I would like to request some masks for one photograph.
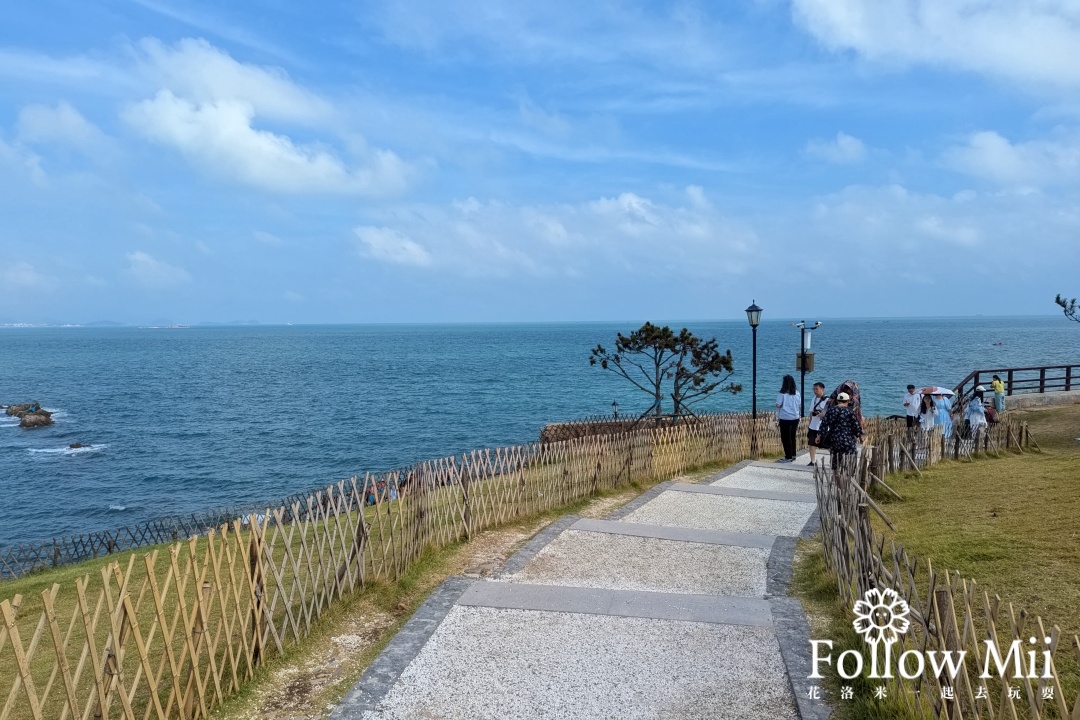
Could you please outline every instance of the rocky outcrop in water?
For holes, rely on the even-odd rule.
[[[41,408],[39,403],[35,402],[7,406],[5,410],[6,415],[20,418],[20,427],[27,428],[42,427],[53,424],[51,413]]]

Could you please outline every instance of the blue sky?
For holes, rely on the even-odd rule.
[[[748,0],[744,2],[329,2],[321,3],[112,0],[78,3],[38,0],[8,7],[0,40],[0,322],[212,322],[319,323],[736,318],[753,299],[774,317],[1051,314],[1054,294],[1080,295],[1080,5],[1066,0]]]

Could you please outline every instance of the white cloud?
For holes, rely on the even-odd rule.
[[[793,0],[794,19],[828,47],[837,50],[852,50],[874,61],[934,64],[1016,81],[1058,87],[1080,88],[1080,5],[1068,0]]]
[[[23,290],[43,289],[51,285],[51,280],[37,271],[31,264],[24,261],[17,261],[9,264],[5,263],[0,272],[0,282],[7,289],[13,288]]]
[[[237,101],[251,106],[254,114],[270,119],[311,123],[327,119],[335,112],[328,102],[293,82],[282,69],[239,63],[227,53],[200,39],[183,39],[174,46],[168,46],[156,39],[148,38],[139,43],[141,70],[153,87],[166,88],[198,104],[204,104],[222,101]]]
[[[1007,185],[1035,185],[1054,184],[1080,180],[1080,133],[1060,133],[1057,140],[1037,140],[1015,144],[994,131],[983,131],[972,134],[963,144],[949,148],[944,155],[944,162],[951,167],[979,178]]]
[[[147,253],[141,251],[137,251],[126,255],[129,264],[128,272],[138,284],[150,289],[166,289],[176,287],[189,282],[191,278],[187,271],[182,268],[156,259]]]
[[[284,299],[290,302],[295,303],[304,302],[304,296],[299,293],[290,290],[285,292],[283,296]]]
[[[861,140],[843,132],[839,132],[834,140],[825,140],[815,139],[808,142],[804,149],[805,155],[837,164],[851,164],[860,162],[865,159],[867,152],[864,144]]]
[[[8,144],[0,137],[0,167],[7,166],[13,168],[19,173],[28,177],[35,186],[43,187],[48,184],[47,176],[41,166],[41,158],[37,155],[20,144]]]
[[[54,107],[36,104],[26,106],[20,111],[17,127],[19,139],[25,143],[54,144],[64,144],[88,152],[96,152],[104,149],[108,142],[103,132],[79,113],[76,109],[66,102],[60,102]]]
[[[362,148],[355,165],[344,161],[329,142],[297,142],[282,132],[256,126],[265,121],[291,123],[304,128],[319,128],[331,122],[336,112],[329,103],[291,81],[282,70],[241,63],[204,41],[188,39],[171,48],[153,39],[141,42],[141,68],[148,81],[159,88],[154,97],[126,105],[121,113],[125,121],[148,139],[173,147],[206,171],[246,185],[275,192],[385,195],[400,192],[411,182],[415,170],[391,150],[372,148],[351,136],[349,145]]]
[[[670,192],[670,203],[631,192],[574,204],[530,205],[480,201],[473,197],[444,206],[415,205],[383,211],[381,218],[379,241],[397,249],[403,240],[419,245],[433,264],[464,276],[509,277],[605,276],[613,272],[645,276],[679,273],[700,276],[743,272],[747,266],[749,250],[757,241],[754,231],[717,210],[700,187],[690,186],[683,192]]]
[[[280,246],[284,243],[281,238],[273,234],[263,231],[257,230],[253,232],[253,237],[260,243],[271,246]]]
[[[379,261],[394,264],[423,267],[431,264],[432,260],[431,256],[425,248],[400,232],[389,228],[381,227],[361,226],[353,229],[358,238],[361,252],[367,256]]]
[[[411,173],[409,166],[390,150],[374,151],[367,167],[349,168],[333,153],[321,147],[296,145],[288,137],[253,127],[254,107],[241,100],[221,100],[200,104],[178,97],[168,90],[162,90],[153,98],[130,106],[123,111],[125,120],[151,139],[174,147],[207,170],[255,187],[277,192],[296,193],[387,194],[402,190],[408,183]]]

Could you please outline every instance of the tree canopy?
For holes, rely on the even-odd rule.
[[[591,351],[590,364],[615,372],[652,398],[652,406],[642,414],[662,415],[665,393],[669,389],[675,415],[691,414],[689,407],[715,391],[734,393],[741,391],[741,385],[730,383],[722,385],[733,373],[733,358],[730,350],[720,353],[717,339],[703,340],[684,328],[677,334],[668,326],[659,327],[648,322],[628,335],[618,334],[613,352],[599,345]]]
[[[1080,322],[1080,309],[1077,305],[1077,298],[1067,299],[1058,293],[1055,299],[1055,303],[1061,307],[1064,313],[1067,318],[1076,322]]]

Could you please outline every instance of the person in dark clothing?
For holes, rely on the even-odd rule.
[[[837,404],[830,407],[826,412],[822,424],[829,439],[832,464],[834,473],[846,459],[854,455],[857,450],[857,445],[863,434],[862,426],[854,412],[850,407],[850,396],[842,391],[837,397]]]

